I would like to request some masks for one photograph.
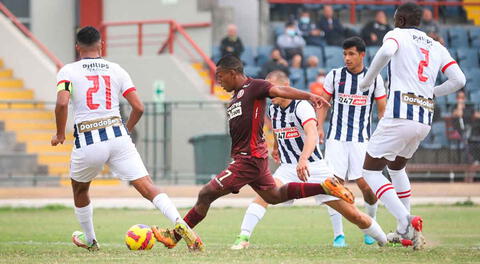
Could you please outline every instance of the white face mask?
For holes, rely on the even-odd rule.
[[[296,33],[295,29],[287,29],[286,32],[289,36],[293,36],[292,37],[296,35]]]
[[[319,76],[318,78],[317,76],[316,82],[321,83],[323,83],[325,79],[325,76]]]

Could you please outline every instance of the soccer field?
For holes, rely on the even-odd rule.
[[[355,227],[344,220],[348,248],[336,249],[331,246],[332,231],[326,208],[312,207],[277,207],[269,209],[264,219],[257,227],[251,240],[252,246],[247,251],[235,252],[228,249],[238,233],[245,209],[228,208],[224,209],[212,209],[206,219],[196,229],[206,244],[207,249],[205,253],[190,253],[183,242],[170,251],[158,242],[151,251],[129,251],[123,243],[124,232],[132,225],[139,223],[151,225],[170,226],[169,222],[156,210],[100,209],[93,211],[97,237],[101,246],[101,251],[92,253],[74,246],[70,241],[70,234],[79,228],[72,209],[61,207],[51,207],[40,209],[0,209],[0,263],[241,263],[411,263],[480,263],[480,206],[419,206],[413,208],[413,212],[423,216],[425,222],[424,229],[427,240],[427,249],[416,253],[411,248],[366,246],[362,244],[362,233]],[[379,208],[378,219],[385,231],[393,230],[395,221],[384,208]]]

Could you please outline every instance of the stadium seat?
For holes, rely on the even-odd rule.
[[[324,64],[327,69],[329,69],[341,67],[344,65],[343,58],[343,49],[339,47],[335,46],[325,46],[324,49]]]
[[[470,99],[469,101],[473,103],[478,104],[480,101],[480,89],[477,90],[472,92],[471,92],[469,97]]]
[[[473,68],[469,69],[465,69],[464,71],[467,81],[466,85],[467,89],[471,92],[478,91],[480,91],[480,68]]]
[[[240,57],[240,58],[243,62],[245,65],[254,66],[255,66],[255,59],[252,47],[250,46],[246,46],[244,51]]]
[[[289,77],[293,87],[294,87],[301,90],[307,90],[305,82],[305,77],[304,70],[302,69],[294,68],[290,68],[290,75]]]
[[[457,58],[458,62],[462,68],[466,69],[477,68],[480,66],[479,58],[478,54],[478,50],[474,48],[461,48],[457,50]]]
[[[322,48],[317,46],[313,46],[307,45],[303,50],[303,52],[305,60],[310,56],[316,56],[319,60],[320,66],[322,66],[324,62],[323,53]]]
[[[219,59],[220,61],[221,55],[220,47],[218,46],[213,46],[212,49],[212,59],[214,62],[214,63],[218,62]]]
[[[257,78],[261,70],[261,68],[257,66],[250,65],[246,65],[244,68],[244,74],[250,77]]]
[[[365,63],[368,65],[370,65],[373,60],[374,57],[379,48],[378,46],[370,46],[366,48],[366,59]]]
[[[446,132],[445,122],[441,121],[437,121],[439,122],[434,122],[431,127],[431,130],[427,137],[422,141],[421,146],[426,149],[440,149],[447,146],[448,144],[447,138],[445,134]]]
[[[480,48],[480,27],[471,27],[469,31],[470,45],[471,47]]]
[[[447,104],[453,105],[451,104],[456,104],[456,93],[451,93],[447,95],[446,94],[446,98]]]
[[[468,33],[465,27],[459,26],[455,27],[451,27],[448,32],[449,32],[449,45],[456,48],[461,47],[468,47],[469,45],[469,40]]]
[[[441,6],[441,11],[444,16],[449,17],[453,17],[460,16],[461,12],[461,7],[457,6]],[[447,0],[447,2],[459,2],[459,0]]]
[[[446,27],[440,27],[440,30],[439,35],[443,38],[445,42],[445,46],[450,47],[448,31],[448,28]]]
[[[307,68],[306,69],[306,77],[307,83],[309,83],[315,81],[316,78],[319,70],[320,69],[322,68],[318,67],[309,67]]]
[[[256,62],[257,66],[261,66],[265,63],[270,59],[271,51],[272,53],[273,47],[271,46],[258,46],[257,49],[257,53]]]

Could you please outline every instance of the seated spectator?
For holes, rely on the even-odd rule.
[[[319,67],[319,60],[317,56],[312,55],[307,58],[307,67],[311,68],[315,68]]]
[[[317,28],[316,24],[311,21],[310,14],[308,11],[303,11],[300,16],[298,23],[297,21],[298,28],[307,45],[323,46],[325,43],[324,37],[324,33],[319,29]]]
[[[290,67],[292,68],[301,69],[302,67],[302,56],[298,54],[297,54],[293,56]]]
[[[316,80],[309,85],[310,92],[315,94],[317,95],[321,95],[323,92],[324,94],[324,86],[323,84],[325,79],[326,73],[323,69],[319,69],[316,79]]]
[[[460,140],[467,147],[466,152],[468,162],[476,161],[480,160],[479,156],[480,154],[480,126],[478,125],[480,117],[480,113],[475,111],[474,105],[466,103],[466,96],[464,90],[457,91],[456,101],[457,101],[452,113],[453,121],[453,125],[454,131],[450,132],[449,138],[456,139]]]
[[[432,32],[438,34],[439,34],[439,26],[437,22],[433,20],[433,16],[431,10],[430,10],[426,8],[423,10],[423,14],[420,26],[420,29],[426,33],[430,33]]]
[[[243,52],[244,51],[244,47],[242,42],[240,38],[238,37],[237,33],[237,29],[236,25],[230,23],[227,27],[227,35],[226,37],[222,39],[220,46],[221,52],[222,57],[226,55],[233,55],[239,58]]]
[[[318,28],[324,32],[325,34],[326,43],[329,45],[341,46],[345,37],[344,32],[344,28],[339,19],[334,17],[334,12],[332,6],[326,4],[323,9],[323,15],[318,24]]]
[[[295,24],[289,21],[286,25],[284,34],[280,35],[277,40],[277,45],[280,50],[287,60],[290,60],[294,55],[298,54],[303,55],[303,49],[306,44],[305,40],[298,34]]]
[[[259,77],[263,79],[264,78],[271,72],[274,71],[279,71],[277,70],[284,72],[287,76],[290,74],[288,62],[283,58],[282,57],[279,49],[273,49],[271,53],[271,59],[262,65]]]
[[[375,20],[370,22],[365,25],[361,32],[361,37],[365,42],[367,46],[380,46],[386,33],[393,29],[388,23],[386,15],[384,11],[381,10],[376,12]]]

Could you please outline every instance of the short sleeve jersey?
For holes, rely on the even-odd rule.
[[[249,78],[239,90],[235,91],[227,109],[227,117],[229,121],[230,134],[232,141],[231,157],[241,156],[248,157],[264,158],[268,157],[268,152],[263,133],[263,129],[266,103],[266,99],[269,95],[269,91],[272,86],[269,82],[262,80]]]
[[[429,125],[432,121],[434,105],[433,98],[434,88],[437,76],[440,71],[444,72],[449,66],[456,63],[449,53],[447,49],[438,42],[434,40],[418,29],[412,28],[397,28],[385,34],[384,41],[395,41],[398,47],[397,51],[393,56],[388,66],[389,87],[389,97],[385,117],[400,118],[412,120]]]
[[[119,106],[120,96],[126,96],[129,92],[136,91],[129,74],[117,64],[108,61],[100,58],[95,59],[82,59],[76,62],[68,64],[61,68],[57,75],[57,91],[66,90],[70,92],[73,106],[75,123],[79,123],[85,121],[116,116],[120,117]]]

